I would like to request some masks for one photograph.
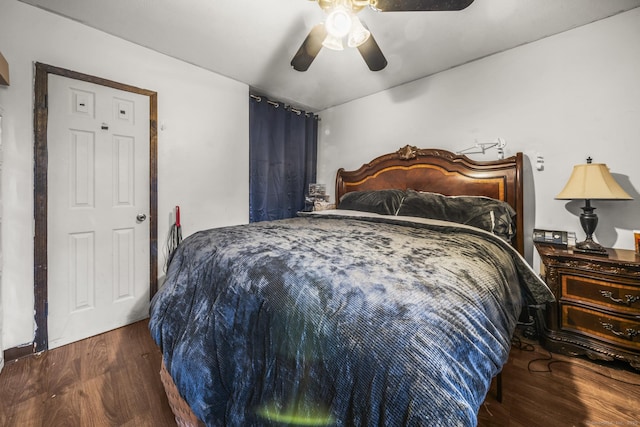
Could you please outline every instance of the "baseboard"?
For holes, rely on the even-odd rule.
[[[29,343],[23,345],[11,348],[4,350],[4,358],[5,364],[18,359],[34,354],[34,347],[33,343]]]

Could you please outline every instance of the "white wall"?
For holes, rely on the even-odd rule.
[[[521,150],[534,164],[537,153],[544,157],[544,171],[528,170],[524,177],[529,179],[530,227],[575,230],[580,241],[585,237],[578,218],[583,202],[554,200],[554,196],[562,189],[575,164],[584,163],[587,156],[607,164],[616,179],[635,200],[630,202],[594,201],[600,221],[595,234],[596,240],[608,247],[633,249],[632,230],[640,227],[640,55],[640,8],[607,19],[498,54],[407,84],[321,112],[318,170],[318,182],[333,183],[338,167],[353,169],[379,155],[394,151],[408,143],[423,148],[444,148],[455,152],[471,146],[476,142],[492,141],[499,137],[506,140],[506,157]],[[485,155],[469,155],[479,160],[497,159],[495,150]],[[531,262],[533,251],[529,235],[528,258]]]
[[[0,87],[0,104],[4,108],[3,137],[4,162],[0,189],[3,199],[1,244],[4,249],[4,267],[1,293],[3,310],[3,344],[5,349],[32,341],[34,334],[33,243],[33,62],[40,62],[155,91],[158,95],[158,158],[159,268],[164,262],[162,252],[170,224],[170,215],[175,205],[181,206],[184,237],[200,229],[248,222],[248,86],[171,58],[13,0],[0,0],[0,49],[10,65],[11,87]]]

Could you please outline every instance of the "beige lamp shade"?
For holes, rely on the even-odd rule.
[[[564,189],[554,198],[571,200],[576,199],[609,200],[630,200],[633,198],[623,190],[610,173],[608,167],[604,164],[588,163],[574,166],[573,171]]]

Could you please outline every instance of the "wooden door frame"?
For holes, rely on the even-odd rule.
[[[150,298],[157,292],[157,177],[157,93],[152,91],[57,67],[35,62],[34,138],[34,301],[36,330],[32,350],[34,354],[48,349],[48,296],[47,237],[48,213],[47,209],[48,193],[48,167],[47,144],[48,110],[48,75],[52,74],[100,85],[149,97],[150,105],[149,115],[150,157],[150,203],[149,207],[150,235]]]

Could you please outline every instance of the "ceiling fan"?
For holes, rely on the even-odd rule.
[[[306,71],[309,67],[323,46],[335,50],[343,50],[343,42],[346,37],[348,46],[357,48],[371,71],[379,71],[386,67],[387,61],[372,34],[358,18],[357,13],[367,6],[378,12],[411,11],[456,11],[464,9],[470,5],[475,0],[312,0],[317,2],[327,15],[325,22],[315,25],[305,39],[290,63],[296,71]]]

